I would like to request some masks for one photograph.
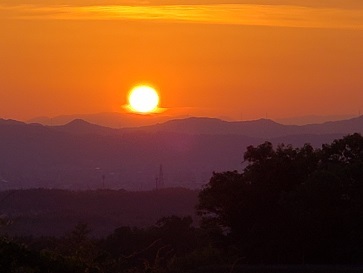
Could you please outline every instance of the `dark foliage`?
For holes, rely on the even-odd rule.
[[[329,145],[324,145],[320,150],[308,145],[298,148],[281,145],[274,149],[271,143],[267,142],[256,147],[249,146],[243,158],[249,163],[243,173],[232,172],[214,173],[209,184],[200,192],[198,210],[203,217],[203,225],[219,227],[226,243],[236,248],[241,256],[249,263],[363,263],[363,256],[360,250],[363,246],[363,137],[357,133],[335,141]]]

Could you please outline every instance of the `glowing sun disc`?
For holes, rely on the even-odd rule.
[[[159,98],[158,94],[155,89],[149,86],[143,85],[139,86],[137,86],[132,89],[129,95],[129,104],[132,110],[136,112],[142,113],[146,113],[153,112],[157,107],[159,102]]]

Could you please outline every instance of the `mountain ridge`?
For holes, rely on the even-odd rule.
[[[281,137],[290,135],[309,134],[347,134],[355,132],[363,133],[363,116],[359,117],[340,121],[325,122],[321,124],[299,125],[284,125],[268,119],[261,119],[249,121],[225,121],[215,118],[197,117],[193,117],[182,119],[175,119],[154,125],[135,128],[128,128],[125,130],[141,130],[153,132],[161,131],[178,133],[201,134],[234,134],[260,138],[263,137],[268,138]]]
[[[230,122],[212,118],[194,118],[196,117],[165,122],[153,126],[119,129],[114,129],[93,124],[79,119],[62,126],[45,126],[38,124],[28,124],[11,120],[0,120],[0,178],[0,191],[16,188],[32,188],[37,187],[71,189],[94,189],[106,187],[113,189],[146,190],[155,188],[155,180],[159,173],[160,165],[164,168],[165,182],[168,187],[179,187],[198,188],[207,183],[213,171],[243,170],[243,155],[247,147],[269,141],[276,145],[282,143],[298,147],[310,142],[315,148],[345,135],[357,132],[362,134],[363,124],[363,117],[337,122],[330,122],[319,125],[299,126],[286,126],[267,119],[244,122]]]
[[[231,134],[260,138],[275,138],[292,135],[300,135],[304,134],[308,135],[315,134],[319,135],[326,134],[347,134],[355,132],[363,133],[363,116],[343,120],[326,122],[319,124],[297,125],[284,125],[269,119],[262,119],[246,121],[227,121],[216,118],[204,117],[197,117],[179,118],[166,121],[152,125],[121,128],[117,129],[96,124],[80,119],[75,119],[64,125],[52,126],[46,126],[63,132],[79,134],[95,134],[108,135],[142,131],[151,133],[162,132],[189,134],[222,134],[226,135]]]

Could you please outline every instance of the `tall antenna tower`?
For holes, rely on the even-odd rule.
[[[164,179],[163,168],[162,164],[160,164],[159,173],[158,179],[159,185],[160,188],[164,188]]]
[[[159,173],[159,175],[156,175],[155,178],[155,188],[156,190],[164,188],[164,178],[163,165],[160,164]]]
[[[163,167],[161,163],[159,169],[159,174],[155,176],[155,189],[157,190],[164,187],[164,182]]]
[[[106,175],[104,174],[102,174],[102,189],[105,189],[105,183]]]

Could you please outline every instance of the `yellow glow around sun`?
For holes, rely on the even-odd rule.
[[[156,109],[159,103],[159,96],[155,89],[149,86],[145,85],[140,85],[135,87],[130,91],[130,93],[128,98],[130,107],[134,112],[145,113],[143,114],[154,112]]]

